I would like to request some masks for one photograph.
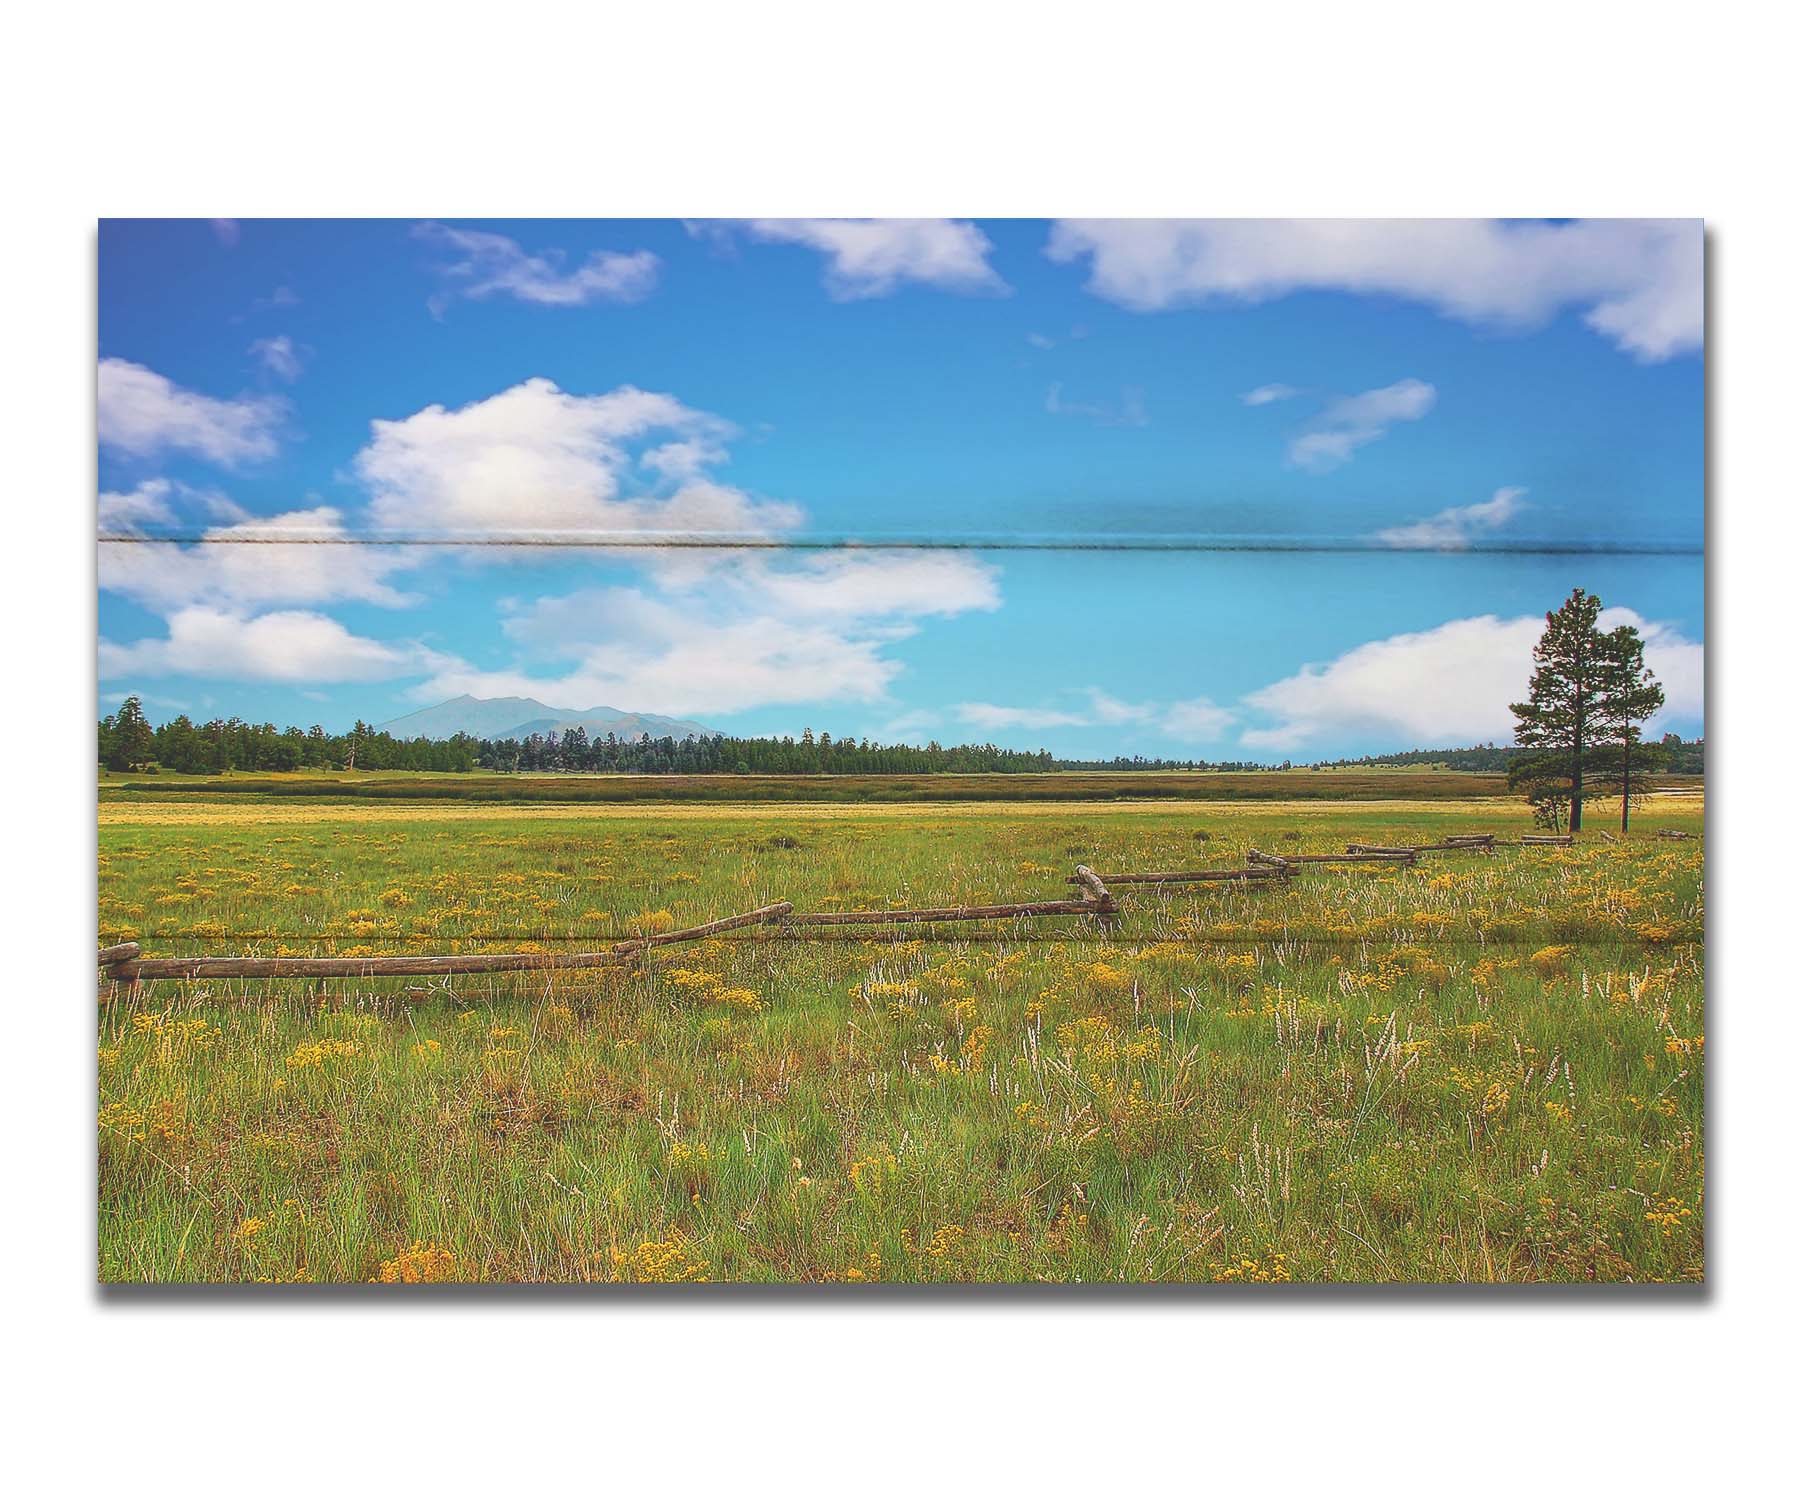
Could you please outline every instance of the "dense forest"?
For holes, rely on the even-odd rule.
[[[1342,759],[1317,763],[1321,768],[1364,769],[1387,767],[1419,769],[1430,768],[1475,772],[1506,772],[1530,752],[1515,746],[1488,745],[1462,749],[1415,750],[1350,759]],[[1704,773],[1704,739],[1684,740],[1678,735],[1666,734],[1654,745],[1656,770],[1666,773],[1699,775]]]
[[[1253,762],[1121,757],[1105,760],[1056,758],[1047,751],[1024,752],[990,745],[890,745],[806,730],[799,738],[689,738],[590,739],[583,730],[490,741],[462,734],[446,739],[399,739],[360,721],[347,733],[250,723],[235,717],[196,724],[186,714],[152,727],[136,699],[127,699],[117,712],[99,720],[99,764],[113,771],[140,771],[156,768],[187,774],[320,770],[455,772],[602,772],[656,774],[955,774],[1066,771],[1223,771],[1271,769]],[[1523,753],[1514,748],[1489,745],[1465,749],[1425,750],[1317,763],[1320,768],[1369,769],[1384,767],[1506,772]],[[1703,742],[1664,736],[1656,769],[1697,775],[1703,771]]]

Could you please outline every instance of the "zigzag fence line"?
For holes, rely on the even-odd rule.
[[[143,981],[206,978],[251,979],[462,975],[519,971],[595,969],[633,964],[652,948],[702,939],[726,931],[761,925],[786,929],[892,924],[979,922],[1011,918],[1113,916],[1120,910],[1112,886],[1165,886],[1216,882],[1286,884],[1306,865],[1416,864],[1421,854],[1459,851],[1491,853],[1497,845],[1494,834],[1453,836],[1433,845],[1377,846],[1350,844],[1343,854],[1300,853],[1277,855],[1249,849],[1244,868],[1100,874],[1081,864],[1067,880],[1083,892],[1079,898],[931,908],[799,913],[785,900],[691,927],[626,941],[594,952],[401,955],[366,957],[220,957],[144,958],[138,942],[123,942],[98,950],[98,967],[110,982],[134,987]],[[1519,845],[1570,846],[1570,836],[1526,836]]]

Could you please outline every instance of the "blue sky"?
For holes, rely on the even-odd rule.
[[[1701,730],[1703,500],[1702,237],[1699,222],[1227,221],[306,222],[108,221],[99,228],[100,529],[100,583],[100,705],[137,691],[157,720],[179,711],[332,726],[382,720],[462,692],[683,715],[731,732],[984,740],[1063,753],[1302,759],[1504,738],[1540,616],[1579,583],[1641,625],[1671,700],[1661,728]],[[781,549],[781,541],[1078,541],[1081,550]],[[757,541],[759,549],[659,550],[668,536]],[[615,547],[471,547],[470,540],[595,540]],[[1118,541],[1187,544],[1176,551],[1104,550]]]

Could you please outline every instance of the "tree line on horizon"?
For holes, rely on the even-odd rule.
[[[1261,771],[1287,769],[1432,769],[1502,773],[1531,752],[1512,747],[1418,750],[1317,762],[1301,767],[1254,762],[1134,757],[1058,758],[1045,751],[1017,752],[990,746],[883,746],[870,741],[819,737],[742,739],[719,735],[694,740],[589,738],[584,733],[492,740],[461,734],[442,739],[400,738],[360,723],[348,733],[251,723],[235,717],[196,723],[183,714],[158,726],[150,725],[137,698],[128,698],[117,712],[99,720],[99,765],[115,772],[143,771],[155,767],[185,774],[349,769],[446,773],[600,771],[652,774],[929,774],[936,771]],[[1698,774],[1702,769],[1704,743],[1669,735],[1655,748],[1663,771]]]
[[[1015,751],[988,744],[890,744],[805,730],[800,737],[741,738],[723,735],[688,737],[591,737],[579,726],[565,732],[492,740],[460,733],[443,739],[399,738],[360,721],[346,733],[251,723],[235,717],[199,724],[182,714],[156,727],[148,722],[139,699],[131,696],[114,713],[99,720],[99,764],[121,773],[161,768],[183,774],[317,770],[538,773],[735,774],[925,774],[1025,773],[1058,770],[1216,770],[1263,769],[1250,763],[1118,757],[1111,760],[1061,760],[1046,750]]]
[[[1455,749],[1420,749],[1314,762],[1315,769],[1438,769],[1480,773],[1508,773],[1519,762],[1539,753],[1525,746],[1489,744]],[[1668,774],[1699,775],[1704,773],[1705,738],[1687,740],[1670,731],[1653,743],[1643,742],[1643,753],[1655,760],[1649,769]]]

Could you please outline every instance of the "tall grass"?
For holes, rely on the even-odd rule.
[[[1086,772],[887,775],[804,775],[470,774],[308,772],[277,775],[102,775],[101,799],[273,801],[289,800],[527,804],[785,803],[906,804],[926,802],[1071,802],[1241,800],[1459,799],[1505,795],[1505,777],[1496,773],[1336,769],[1281,772]]]

